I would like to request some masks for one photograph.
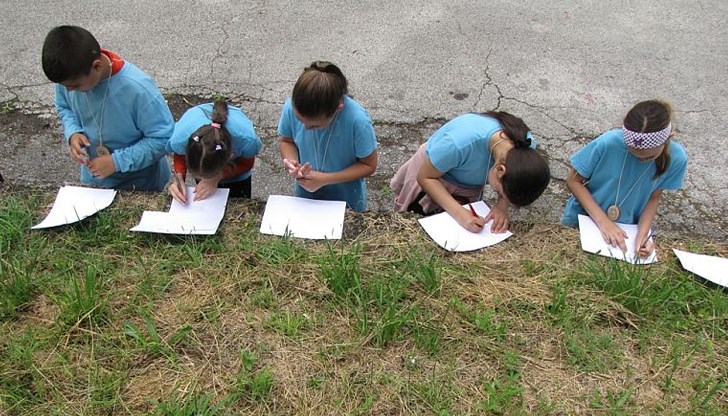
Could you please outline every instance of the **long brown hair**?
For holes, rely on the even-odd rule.
[[[646,133],[655,132],[665,129],[672,121],[672,109],[669,103],[658,100],[647,100],[636,104],[626,115],[623,122],[624,127],[633,132]],[[665,143],[662,151],[655,161],[656,167],[656,172],[653,178],[654,179],[665,173],[669,167],[671,159],[669,151],[670,143],[669,138]]]
[[[506,168],[506,172],[502,178],[503,190],[510,203],[519,206],[527,206],[536,200],[544,191],[550,181],[550,170],[547,162],[541,153],[530,147],[532,141],[528,136],[529,128],[522,119],[506,112],[500,111],[487,111],[484,115],[495,118],[501,126],[503,133],[514,143],[514,147],[508,151],[504,164]]]
[[[211,115],[211,123],[198,128],[189,138],[186,151],[186,161],[189,172],[196,178],[207,178],[215,175],[224,169],[230,161],[231,155],[231,142],[229,132],[225,126],[228,116],[228,106],[226,100],[216,100],[213,105],[213,111]]]

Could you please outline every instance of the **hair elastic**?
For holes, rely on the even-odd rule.
[[[217,144],[215,148],[215,151],[222,151],[222,146],[219,144]]]
[[[191,139],[195,142],[199,142],[199,136],[195,136]]]
[[[221,128],[221,125],[219,123],[213,122],[209,124],[214,128],[219,129]]]
[[[657,147],[664,144],[669,137],[672,130],[671,123],[667,127],[659,131],[644,133],[632,131],[623,126],[624,141],[627,146],[637,149],[649,149]]]

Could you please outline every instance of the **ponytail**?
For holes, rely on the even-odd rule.
[[[231,139],[225,124],[228,118],[228,104],[224,99],[219,99],[214,102],[211,117],[211,123],[198,128],[189,138],[186,153],[187,167],[192,175],[199,178],[211,177],[222,171],[227,165],[231,157]]]
[[[292,97],[293,106],[301,116],[313,118],[322,117],[331,117],[335,112],[344,96],[348,94],[348,81],[339,68],[335,65],[326,61],[316,61],[304,70],[294,86]]]
[[[502,132],[514,143],[514,148],[508,151],[504,164],[506,169],[502,180],[504,193],[509,202],[517,206],[527,206],[534,202],[544,191],[550,181],[550,170],[547,162],[543,155],[531,147],[532,140],[529,136],[529,128],[522,119],[506,112],[500,111],[489,111],[482,114],[494,118],[501,124]]]

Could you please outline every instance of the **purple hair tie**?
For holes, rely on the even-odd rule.
[[[637,149],[651,149],[663,145],[669,137],[672,130],[671,123],[667,127],[659,131],[646,133],[636,132],[630,130],[623,126],[623,131],[624,141],[627,146]]]

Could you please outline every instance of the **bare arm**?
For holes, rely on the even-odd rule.
[[[302,177],[297,178],[298,183],[305,189],[310,192],[314,192],[324,186],[339,183],[349,182],[370,176],[375,172],[378,162],[378,151],[374,150],[371,154],[366,157],[359,159],[354,163],[346,168],[336,172],[321,172],[312,170],[306,171]]]
[[[650,228],[651,228],[658,208],[662,190],[658,189],[653,191],[640,217],[638,224],[638,231],[636,237],[636,255],[643,257],[648,256],[654,249],[654,243],[646,241]]]
[[[625,240],[627,237],[626,233],[607,217],[606,213],[600,207],[584,184],[585,179],[572,168],[569,172],[566,178],[566,184],[569,189],[599,228],[605,241],[612,246],[618,246],[625,252],[626,248]]]
[[[474,216],[468,209],[464,209],[450,194],[440,181],[440,179],[444,174],[436,169],[432,164],[429,157],[425,157],[417,177],[418,182],[431,199],[447,212],[463,227],[472,232],[479,232],[485,224],[484,218],[478,216]]]

